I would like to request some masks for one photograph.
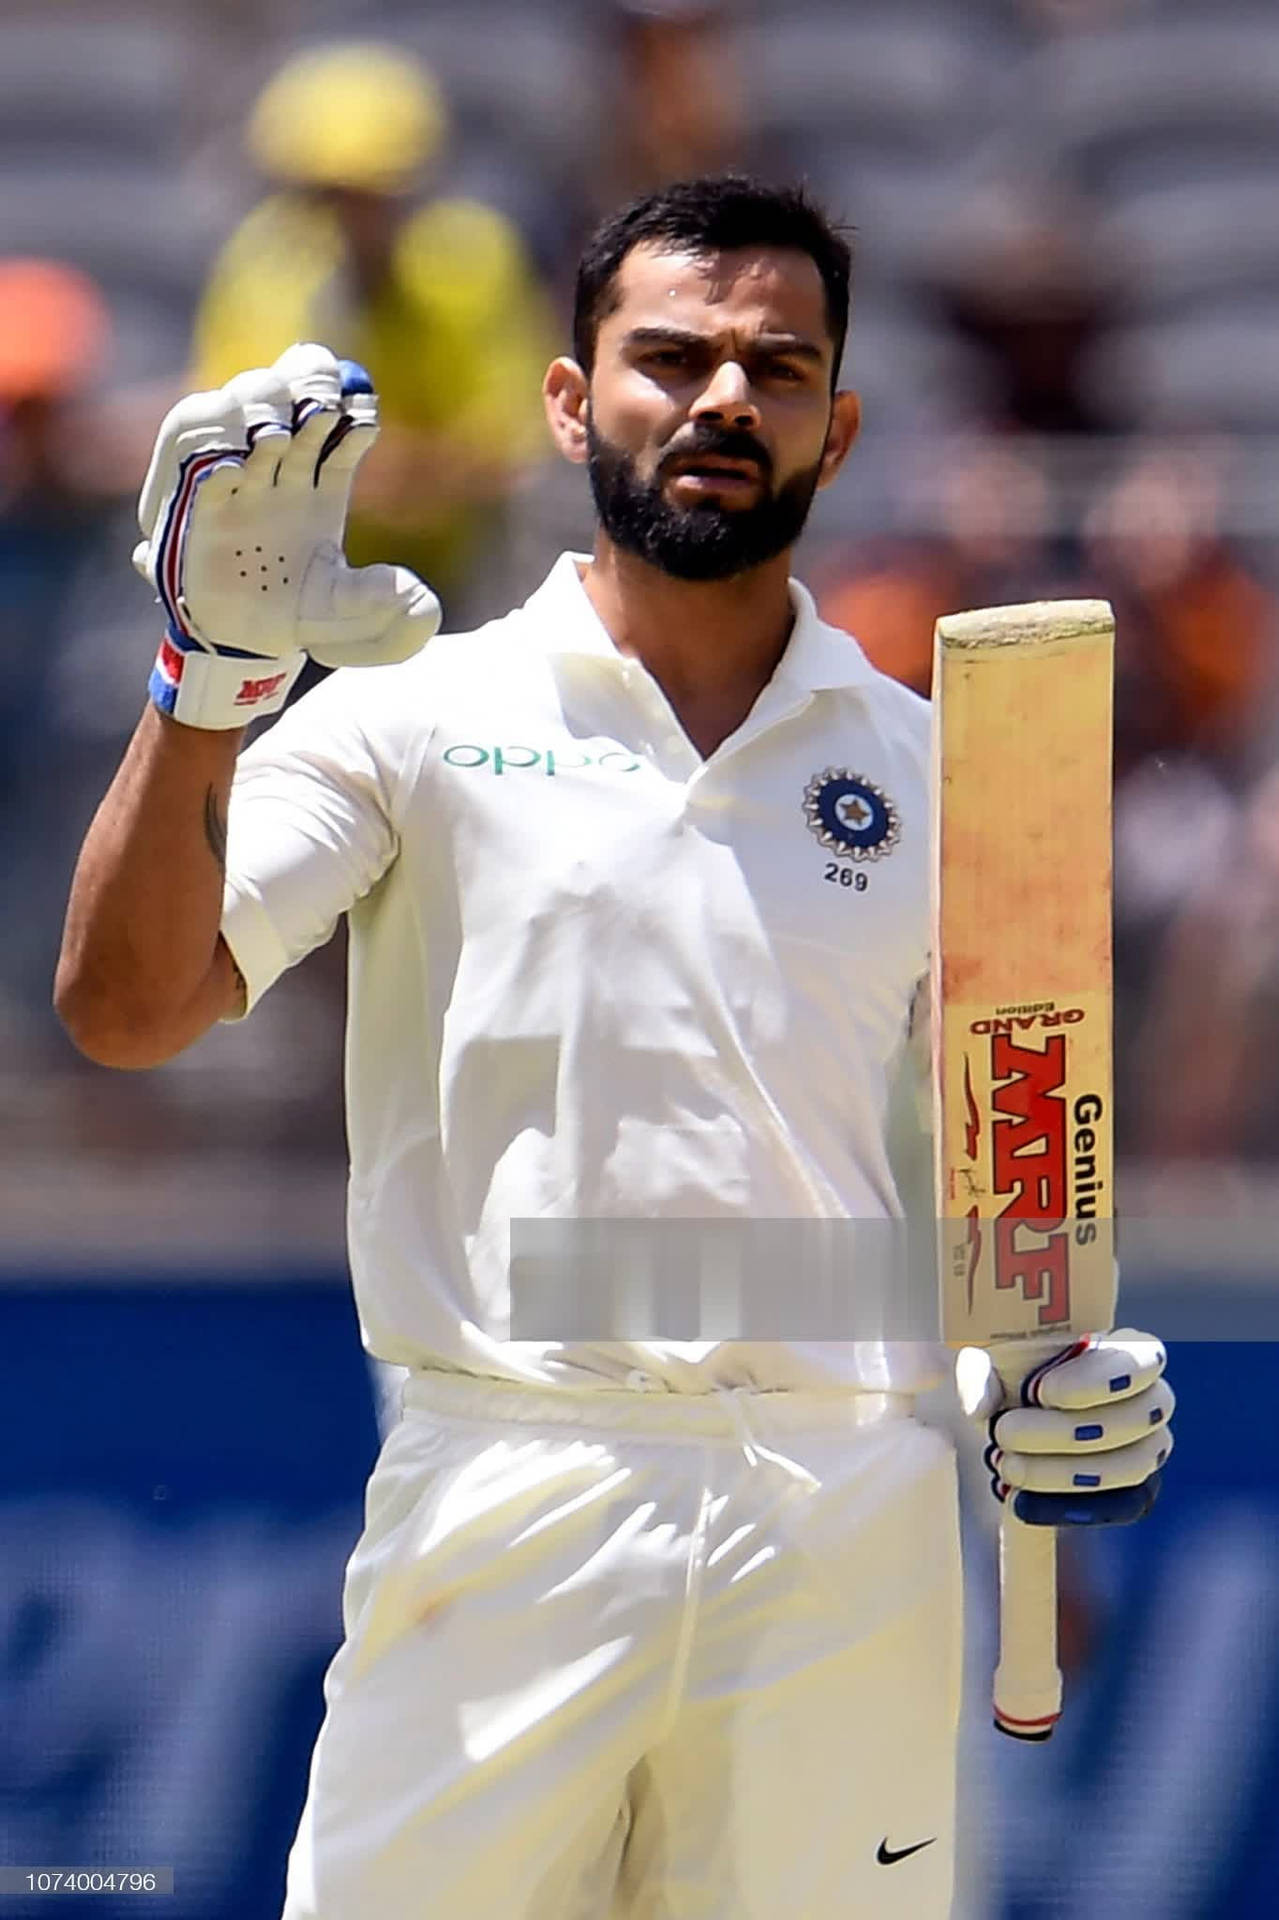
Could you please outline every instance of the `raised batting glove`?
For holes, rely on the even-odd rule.
[[[962,1405],[969,1416],[989,1421],[989,1442],[984,1456],[998,1500],[1012,1499],[1015,1516],[1026,1523],[1049,1526],[1123,1524],[1142,1518],[1157,1498],[1161,1470],[1174,1445],[1169,1423],[1176,1400],[1164,1377],[1167,1353],[1159,1340],[1128,1328],[1078,1341],[1030,1373],[1012,1404],[992,1354],[967,1348],[958,1356],[956,1375]]]
[[[200,728],[229,729],[280,709],[308,654],[324,666],[367,666],[402,661],[417,652],[439,627],[438,599],[412,572],[392,565],[349,568],[343,553],[344,528],[355,470],[378,434],[377,402],[368,375],[352,362],[340,362],[323,346],[309,344],[290,347],[271,367],[242,373],[219,389],[190,395],[173,407],[162,424],[139,502],[140,541],[133,563],[156,590],[168,623],[148,689],[155,704],[178,721]]]

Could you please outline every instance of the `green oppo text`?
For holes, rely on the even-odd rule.
[[[509,770],[541,770],[544,776],[553,777],[558,771],[605,770],[627,773],[639,770],[641,762],[623,749],[611,749],[597,756],[569,753],[548,747],[541,750],[519,745],[486,747],[460,742],[446,749],[442,757],[447,765],[467,770],[488,767],[492,773],[500,776]]]

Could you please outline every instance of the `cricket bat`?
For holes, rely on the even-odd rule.
[[[1112,1199],[1112,759],[1113,613],[1103,600],[1064,600],[957,613],[937,622],[933,682],[933,898],[932,987],[935,1153],[942,1333],[949,1346],[986,1346],[1014,1395],[1044,1359],[1113,1324],[1116,1291]],[[995,1726],[1021,1739],[1046,1740],[1060,1714],[1055,1530],[1024,1525],[1013,1516],[1009,1497],[1000,1537],[1000,1652],[994,1687]]]

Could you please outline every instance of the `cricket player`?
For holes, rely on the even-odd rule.
[[[871,668],[853,639],[823,625],[788,565],[816,489],[832,481],[855,442],[859,402],[837,383],[849,307],[847,245],[802,193],[716,176],[638,199],[602,225],[580,262],[572,354],[550,365],[543,393],[557,448],[588,471],[598,521],[591,555],[565,554],[526,604],[475,634],[438,636],[434,595],[402,568],[348,569],[340,545],[350,478],[377,425],[369,381],[310,344],[178,405],[163,424],[140,505],[142,565],[167,617],[146,711],[86,841],[73,886],[56,999],[77,1044],[105,1064],[141,1068],[250,1011],[274,980],[350,916],[350,1250],[363,1336],[371,1354],[409,1369],[403,1409],[373,1472],[284,1906],[287,1920],[886,1920],[939,1920],[950,1908],[961,1592],[952,1447],[913,1410],[942,1365],[933,1345],[880,1339],[511,1339],[513,1222],[890,1222],[900,1215],[885,1121],[927,958],[926,704]],[[1075,1349],[992,1434],[991,1476],[1033,1518],[1132,1518],[1150,1502],[1171,1406],[1158,1342],[1125,1333]],[[279,707],[306,654],[337,670],[240,755],[243,723]],[[988,1364],[968,1403],[996,1416],[1003,1390]],[[781,1323],[793,1277],[783,1256],[774,1279]]]

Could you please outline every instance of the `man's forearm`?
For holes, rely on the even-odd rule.
[[[169,1059],[243,1002],[244,984],[220,932],[227,807],[235,760],[246,720],[280,711],[308,655],[322,666],[366,668],[408,660],[433,636],[442,618],[438,600],[420,579],[400,566],[350,569],[341,549],[353,477],[379,431],[377,400],[367,371],[314,343],[298,343],[273,363],[179,400],[161,423],[137,509],[142,538],[132,558],[162,604],[167,625],[149,682],[151,701],[87,836],[73,884],[55,990],[55,1005],[77,1046],[102,1064],[140,1068]]]
[[[55,988],[55,1007],[76,1044],[93,1059],[119,1067],[151,1066],[181,1050],[236,1005],[235,966],[219,937],[226,844],[227,803],[241,732],[201,730],[176,723],[148,706],[86,837],[72,885]]]

